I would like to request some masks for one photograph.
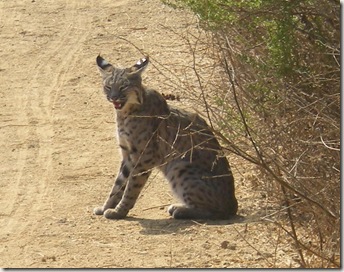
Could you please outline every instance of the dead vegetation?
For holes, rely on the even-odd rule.
[[[297,39],[305,44],[300,50],[299,56],[309,55],[309,50],[313,50],[315,54],[304,59],[303,67],[309,67],[308,71],[276,77],[274,72],[269,70],[265,61],[266,48],[263,43],[257,44],[253,36],[249,41],[243,29],[227,28],[206,31],[199,27],[197,31],[176,34],[172,29],[166,29],[185,43],[193,61],[187,65],[182,65],[172,71],[159,63],[155,62],[156,67],[162,74],[167,73],[174,75],[167,82],[183,100],[198,109],[203,109],[201,113],[208,121],[230,155],[234,153],[254,165],[258,176],[252,183],[278,208],[272,212],[268,212],[261,218],[274,223],[291,238],[300,267],[340,267],[340,85],[339,42],[335,29],[338,25],[338,17],[331,20],[332,27],[326,45],[316,52],[312,43],[318,39],[305,32],[298,33]],[[311,13],[311,7],[307,11]]]

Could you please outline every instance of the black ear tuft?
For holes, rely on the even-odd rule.
[[[98,55],[96,59],[96,60],[98,67],[102,69],[102,70],[106,70],[110,67],[111,67],[113,66],[109,63],[99,55]]]
[[[143,68],[147,65],[148,65],[149,61],[149,56],[147,56],[145,57],[140,59],[132,68],[135,68],[132,70],[137,70],[137,71]]]

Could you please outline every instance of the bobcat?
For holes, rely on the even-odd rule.
[[[163,96],[156,91],[143,86],[141,75],[149,63],[149,57],[142,58],[132,67],[123,69],[115,67],[98,55],[96,61],[103,80],[103,89],[108,101],[113,104],[117,114],[117,129],[119,145],[122,153],[123,160],[118,174],[109,196],[102,207],[95,208],[94,213],[110,219],[120,219],[125,217],[134,205],[153,168],[156,167],[161,170],[169,182],[173,192],[183,203],[171,205],[168,209],[169,214],[176,219],[227,219],[236,214],[238,206],[235,196],[234,181],[227,159],[222,153],[219,143],[204,120],[199,115],[169,106]]]

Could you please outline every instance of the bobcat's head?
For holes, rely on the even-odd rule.
[[[103,89],[105,94],[107,98],[114,106],[117,110],[121,110],[127,106],[131,104],[143,104],[143,88],[141,83],[142,81],[141,75],[147,66],[149,61],[149,57],[148,56],[139,60],[136,64],[129,68],[117,68],[109,63],[99,55],[96,60],[98,67],[103,78]]]

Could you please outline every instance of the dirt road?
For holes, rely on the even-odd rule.
[[[176,33],[184,31],[190,16],[166,6],[157,0],[88,1],[38,0],[0,1],[0,141],[1,145],[0,192],[0,266],[13,268],[56,267],[60,268],[135,267],[281,267],[296,266],[287,238],[272,224],[245,221],[245,216],[257,213],[267,202],[253,186],[250,178],[254,176],[240,159],[233,157],[231,161],[236,181],[240,217],[233,222],[227,221],[206,222],[176,221],[169,218],[165,206],[171,203],[173,199],[166,183],[158,173],[153,174],[136,204],[126,220],[112,221],[92,215],[93,208],[103,202],[109,191],[120,162],[119,152],[116,146],[114,114],[112,105],[106,102],[101,91],[101,81],[95,65],[95,57],[101,53],[116,64],[130,65],[142,56],[133,45],[115,36],[121,36],[137,45],[155,59],[174,69],[173,63],[186,60],[181,58],[182,49],[176,36],[166,35],[166,28],[172,28]],[[147,70],[145,82],[161,91],[164,83],[154,65]]]

